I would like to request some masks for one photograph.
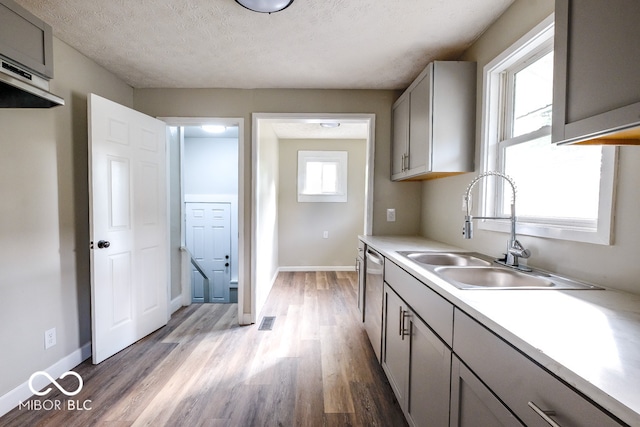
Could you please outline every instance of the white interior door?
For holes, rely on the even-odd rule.
[[[90,93],[88,101],[89,117],[89,170],[91,261],[92,341],[93,364],[97,364],[164,325],[168,322],[168,268],[169,264],[167,210],[166,129],[165,123]]]
[[[197,271],[193,271],[193,302],[229,302],[229,297],[231,254],[231,219],[230,212],[231,208],[229,203],[196,203],[188,202],[186,206],[186,245],[192,255],[207,273],[209,280],[208,300],[206,299],[201,276]]]

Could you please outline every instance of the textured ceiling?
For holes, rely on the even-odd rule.
[[[297,0],[284,11],[273,14],[262,14],[249,11],[231,0],[16,0],[20,4],[51,25],[56,36],[117,75],[135,88],[299,88],[352,89],[405,89],[430,60],[438,59],[456,59],[514,0]]]

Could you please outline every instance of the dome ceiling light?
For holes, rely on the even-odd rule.
[[[286,8],[292,4],[294,0],[236,0],[237,3],[246,8],[253,11],[263,13],[271,13],[278,12]]]
[[[326,128],[336,128],[340,126],[340,123],[338,122],[321,122],[320,125],[321,127]]]

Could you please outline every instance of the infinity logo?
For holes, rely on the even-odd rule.
[[[36,376],[41,375],[45,377],[63,393],[67,396],[75,396],[82,390],[83,386],[83,380],[81,376],[75,372],[71,371],[67,371],[60,376],[60,380],[70,375],[75,376],[78,380],[78,388],[74,391],[68,391],[58,384],[55,379],[50,376],[47,372],[43,371],[37,371],[32,374],[29,379],[29,387],[33,394],[40,396],[43,396],[51,392],[52,388],[50,387],[41,392],[34,389],[33,385],[33,381]]]

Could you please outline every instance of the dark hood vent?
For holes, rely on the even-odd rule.
[[[63,99],[51,93],[46,90],[23,81],[8,74],[6,68],[0,69],[0,108],[49,108],[65,104]],[[2,60],[2,65],[7,64]]]

